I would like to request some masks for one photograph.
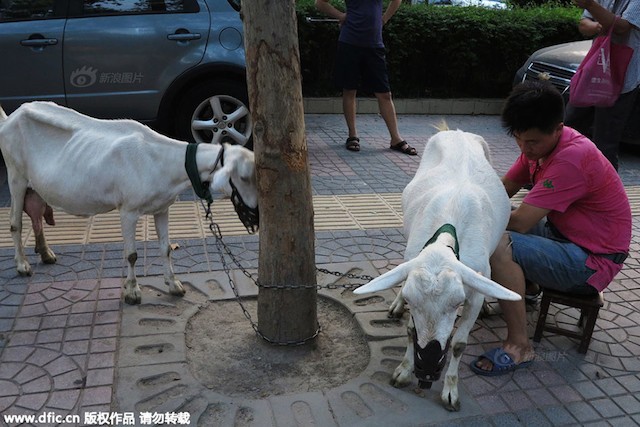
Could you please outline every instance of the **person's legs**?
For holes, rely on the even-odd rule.
[[[386,64],[385,52],[383,48],[380,49],[370,49],[366,51],[366,57],[363,57],[364,64],[363,73],[363,79],[364,87],[374,92],[377,99],[380,113],[387,127],[390,137],[390,146],[393,148],[406,154],[415,155],[417,154],[416,150],[408,145],[399,134],[396,112],[391,93]]]
[[[524,299],[517,301],[499,301],[507,327],[507,336],[503,344],[503,348],[516,364],[534,359],[534,352],[528,338],[527,329],[526,311]],[[511,240],[508,233],[505,233],[490,260],[493,280],[524,297],[525,285],[524,273],[518,264],[513,261],[511,246]],[[477,367],[484,370],[491,371],[493,367],[492,362],[485,358],[480,358],[476,363]]]
[[[333,77],[334,83],[336,87],[342,90],[342,96],[343,112],[348,129],[347,148],[354,151],[359,151],[356,123],[356,101],[357,89],[360,78],[360,64],[363,53],[362,48],[344,43],[339,42],[337,47]]]
[[[357,137],[356,118],[356,97],[357,91],[344,89],[342,95],[343,112],[348,129],[348,135],[351,139],[351,137]]]
[[[515,232],[505,232],[498,247],[490,259],[493,280],[524,297],[526,278],[542,287],[567,292],[586,294],[593,294],[598,291],[585,282],[595,272],[585,265],[589,254],[578,246],[565,240],[559,240],[553,233],[552,229],[542,223],[533,229],[529,235]],[[503,348],[516,364],[533,359],[534,353],[527,332],[526,310],[524,300],[516,301],[503,301],[499,301],[507,327],[507,336],[503,343]],[[481,358],[475,363],[478,368],[490,371],[493,367],[492,362],[485,358]]]
[[[576,107],[568,103],[565,110],[564,124],[578,131],[587,137],[591,137],[593,130],[594,107]]]
[[[532,233],[524,234],[513,232],[509,232],[512,245],[511,250],[513,262],[519,266],[527,280],[535,283],[542,287],[562,292],[589,295],[594,294],[598,291],[586,282],[595,272],[586,265],[589,254],[585,250],[574,244],[565,240],[559,240],[552,231],[550,227],[541,227],[542,233],[537,235]]]
[[[391,145],[395,145],[401,143],[403,140],[399,133],[397,122],[396,110],[393,102],[391,92],[385,92],[383,93],[375,93],[378,103],[380,113],[388,129],[391,140]]]
[[[621,95],[613,106],[608,108],[596,108],[594,114],[593,141],[617,170],[618,168],[618,155],[620,143],[624,130],[632,110],[640,89],[635,90]]]

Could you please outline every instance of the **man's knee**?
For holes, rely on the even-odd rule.
[[[391,92],[383,92],[381,93],[375,93],[375,95],[379,101],[381,101],[386,102],[391,101],[392,97]]]
[[[498,268],[502,265],[513,260],[512,253],[512,243],[509,231],[502,234],[502,236],[496,249],[490,258],[490,263],[492,270]]]
[[[342,95],[344,99],[350,99],[348,100],[355,99],[357,94],[357,90],[345,89],[343,89],[343,91]]]

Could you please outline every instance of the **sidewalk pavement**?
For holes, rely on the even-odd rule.
[[[475,426],[550,425],[640,426],[640,312],[639,216],[640,157],[633,153],[623,153],[619,171],[631,198],[634,215],[632,252],[623,269],[605,293],[605,300],[588,353],[580,355],[575,340],[546,334],[536,348],[537,360],[532,366],[501,377],[480,377],[472,373],[467,364],[485,351],[500,344],[506,328],[499,315],[479,319],[471,334],[460,371],[461,412],[449,413],[439,403],[440,382],[418,395],[414,386],[395,390],[387,382],[402,357],[406,340],[404,323],[386,320],[386,309],[396,293],[392,290],[361,299],[351,293],[323,288],[320,294],[338,301],[353,313],[371,348],[367,367],[335,388],[253,399],[223,395],[200,384],[190,371],[184,337],[190,317],[207,302],[233,298],[213,237],[208,233],[192,191],[181,195],[171,216],[172,241],[180,247],[173,253],[175,272],[189,289],[183,300],[166,295],[157,258],[153,226],[145,222],[139,227],[138,276],[143,288],[143,305],[127,306],[121,300],[121,284],[125,271],[117,215],[104,216],[90,221],[58,214],[58,225],[47,234],[59,258],[56,265],[42,265],[32,254],[33,277],[17,277],[8,230],[9,193],[5,180],[0,182],[0,274],[0,415],[80,416],[80,421],[63,425],[98,425],[98,415],[120,416],[133,412],[136,425],[158,424],[164,413],[164,423],[181,425],[185,418],[169,418],[187,413],[193,426],[382,426],[471,425]],[[402,260],[405,242],[401,229],[400,194],[417,169],[421,156],[408,156],[389,150],[386,128],[378,115],[358,116],[362,150],[357,154],[344,149],[345,127],[341,114],[305,115],[316,219],[316,265],[330,270],[377,276]],[[442,115],[403,115],[399,117],[400,133],[421,153],[437,122],[444,118],[451,127],[482,134],[490,145],[496,170],[502,175],[518,154],[515,144],[501,129],[498,116]],[[258,237],[240,233],[232,220],[223,227],[224,240],[246,269],[256,271],[258,255]],[[231,272],[242,296],[256,295],[256,289],[239,269]],[[577,321],[576,310],[552,307],[552,319],[560,324]],[[341,284],[344,280],[320,275],[319,284]],[[36,426],[59,425],[44,417],[41,422],[19,424]],[[216,219],[234,216],[224,205]],[[531,336],[537,312],[528,313]],[[128,425],[126,421],[104,421],[103,425]],[[140,417],[148,413],[161,417],[152,421]],[[0,417],[0,425],[19,425]]]

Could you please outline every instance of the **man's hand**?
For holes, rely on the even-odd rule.
[[[588,18],[584,18],[580,20],[578,27],[579,32],[584,36],[588,37],[592,37],[597,35],[601,33],[602,29],[602,25],[596,21],[594,21]]]
[[[333,18],[338,20],[338,23],[341,28],[346,18],[346,13],[339,10],[329,3],[329,0],[316,0],[315,3],[317,9],[321,12]]]
[[[383,14],[382,18],[383,24],[384,26],[388,22],[398,9],[400,6],[402,2],[402,0],[391,0],[388,5],[387,8]]]
[[[588,9],[594,2],[594,0],[573,0],[573,3],[577,6],[583,9]]]

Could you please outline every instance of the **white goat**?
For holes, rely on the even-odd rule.
[[[25,103],[8,117],[0,107],[0,146],[6,163],[11,196],[10,227],[15,249],[15,258],[18,274],[32,275],[31,267],[25,257],[21,235],[23,207],[37,205],[28,212],[32,218],[40,219],[40,235],[36,229],[36,249],[45,263],[56,262],[56,256],[47,245],[41,225],[41,216],[45,211],[45,203],[74,215],[90,216],[119,208],[125,255],[129,265],[125,287],[125,302],[133,305],[141,302],[141,293],[135,274],[135,263],[137,259],[135,235],[138,218],[145,214],[153,214],[164,266],[164,280],[171,294],[180,296],[186,293],[181,283],[174,275],[170,257],[171,251],[168,232],[168,209],[179,194],[190,186],[190,180],[185,169],[185,155],[188,144],[161,135],[140,123],[129,120],[98,120],[49,102]],[[248,207],[257,209],[254,154],[241,146],[201,144],[195,156],[196,172],[202,182],[210,181],[209,190],[223,189],[228,193],[234,183]]]
[[[426,145],[419,168],[403,192],[404,229],[407,240],[404,263],[354,291],[358,294],[383,290],[407,280],[390,309],[390,315],[401,316],[405,299],[410,307],[411,317],[408,328],[409,343],[403,360],[394,372],[391,383],[397,387],[405,386],[412,382],[411,374],[415,371],[421,387],[430,387],[432,382],[438,380],[444,365],[459,306],[465,304],[453,338],[453,357],[446,374],[441,399],[447,410],[457,411],[460,407],[457,385],[459,363],[469,335],[483,302],[483,295],[510,300],[521,299],[517,294],[490,280],[489,259],[506,228],[510,212],[510,205],[505,189],[490,163],[488,146],[481,136],[460,131],[450,131],[445,128],[432,137]]]

